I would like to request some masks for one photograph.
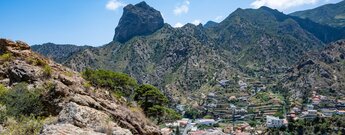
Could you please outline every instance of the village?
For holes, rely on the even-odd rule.
[[[227,80],[221,80],[218,82],[220,87],[225,88],[231,88],[231,86],[239,86],[239,91],[248,91],[244,92],[226,94],[230,91],[219,91],[211,92],[202,95],[204,101],[198,109],[199,115],[197,115],[193,118],[186,118],[164,124],[161,129],[164,134],[169,135],[211,135],[234,134],[248,135],[259,134],[264,134],[269,129],[287,128],[289,123],[290,122],[299,120],[297,119],[312,120],[318,117],[321,118],[331,117],[336,115],[345,116],[345,99],[337,99],[321,95],[314,91],[312,91],[312,95],[306,99],[307,103],[302,104],[297,102],[287,103],[286,99],[281,95],[268,90],[266,86],[269,85],[269,82],[264,83],[255,81],[247,83],[246,81],[240,80],[238,82]],[[182,114],[188,113],[188,111],[183,104],[177,107]]]

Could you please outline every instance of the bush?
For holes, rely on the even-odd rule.
[[[123,73],[114,72],[105,70],[94,70],[86,69],[83,73],[83,77],[90,82],[92,86],[98,87],[107,88],[117,93],[122,93],[121,95],[128,97],[133,94],[134,89],[138,86],[137,81],[128,75]]]
[[[7,106],[7,111],[9,115],[17,117],[21,115],[28,116],[32,114],[36,115],[37,116],[43,113],[43,106],[39,98],[40,96],[39,90],[36,89],[32,90],[28,90],[27,85],[28,84],[21,83],[19,84],[18,84],[5,94],[1,95],[0,99],[2,99],[2,103]]]
[[[52,69],[49,65],[45,65],[43,68],[43,75],[47,77],[50,77],[52,74]]]
[[[5,53],[1,55],[0,56],[0,61],[8,61],[12,58],[12,54],[10,53]]]
[[[163,106],[167,105],[168,101],[168,100],[162,92],[157,88],[151,85],[145,84],[143,85],[141,85],[136,91],[136,93],[134,99],[139,102],[139,103],[145,112],[147,112],[149,108],[154,106],[156,105]]]
[[[213,116],[209,115],[207,115],[202,118],[206,119],[213,119]]]
[[[5,123],[6,130],[4,130],[3,134],[14,135],[35,135],[39,134],[42,127],[43,127],[44,121],[42,118],[36,118],[33,116],[20,116],[17,121],[13,118],[8,118]]]
[[[28,57],[30,58],[26,59],[27,63],[37,66],[44,66],[49,65],[43,60],[38,58],[34,58]]]

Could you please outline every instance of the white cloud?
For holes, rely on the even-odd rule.
[[[126,6],[127,5],[122,2],[118,0],[109,0],[105,7],[107,7],[105,8],[109,10],[113,10],[113,11],[119,8]]]
[[[196,25],[200,25],[198,24],[202,23],[202,21],[198,19],[196,21],[195,19],[192,23],[192,24]]]
[[[182,23],[178,22],[173,26],[176,28],[182,27],[184,25]]]
[[[223,17],[224,16],[217,16],[215,19],[216,22],[222,21]]]
[[[184,0],[184,3],[176,7],[175,6],[174,13],[176,15],[180,15],[184,13],[188,13],[189,9],[190,2],[188,1],[190,0],[186,0],[185,2]]]
[[[276,9],[281,10],[285,10],[294,7],[296,7],[308,4],[315,4],[321,0],[255,0],[255,1],[251,3],[251,6],[255,8],[258,8],[262,6],[267,6]]]

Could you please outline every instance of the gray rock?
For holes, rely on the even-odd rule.
[[[59,121],[63,123],[72,123],[77,126],[80,127],[85,127],[89,128],[98,129],[105,127],[104,126],[110,124],[105,122],[110,121],[110,116],[101,111],[85,106],[81,106],[73,102],[71,102],[66,105],[66,106],[60,113],[59,117]]]
[[[36,80],[34,79],[37,78],[35,74],[35,70],[31,67],[29,65],[23,64],[18,64],[20,65],[16,65],[11,68],[9,68],[8,75],[9,73],[10,84],[12,84],[18,82],[26,82],[30,83]]]
[[[111,133],[114,135],[132,135],[132,134],[128,129],[124,129],[119,127],[116,127],[112,129],[115,130]]]
[[[148,35],[153,33],[164,26],[164,21],[162,16],[160,12],[151,7],[144,2],[142,2],[135,5],[130,4],[125,7],[124,10],[123,14],[115,31],[114,41],[118,41],[122,43],[126,42],[127,41],[136,36]]]
[[[40,134],[41,135],[106,135],[106,134],[93,131],[92,129],[86,128],[80,128],[75,126],[71,124],[57,124],[55,125],[45,125],[42,130]]]
[[[67,86],[72,85],[75,83],[75,82],[73,77],[65,76],[67,75],[60,74],[58,77],[60,81],[66,85],[69,85]]]

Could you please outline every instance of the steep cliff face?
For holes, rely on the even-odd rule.
[[[153,8],[146,4],[146,2],[142,2],[135,5],[130,4],[125,7],[121,18],[118,25],[115,30],[115,32],[114,41],[118,41],[122,43],[123,43],[129,40],[135,36],[138,36],[147,35],[151,34],[164,26],[164,21],[162,16],[161,13]]]
[[[4,39],[0,39],[0,52],[1,56],[6,54],[7,58],[1,57],[0,62],[0,83],[9,88],[13,87],[20,83],[27,83],[28,90],[35,88],[42,89],[38,100],[43,103],[43,110],[42,115],[56,117],[57,121],[44,125],[41,131],[41,135],[68,135],[83,134],[87,135],[102,134],[126,135],[135,134],[150,134],[148,135],[160,134],[158,127],[154,126],[140,111],[132,111],[125,105],[121,102],[113,98],[106,90],[90,87],[86,87],[87,82],[82,78],[80,74],[72,70],[43,57],[31,51],[30,47],[26,44],[22,42],[15,42]],[[6,132],[6,124],[1,132]]]

